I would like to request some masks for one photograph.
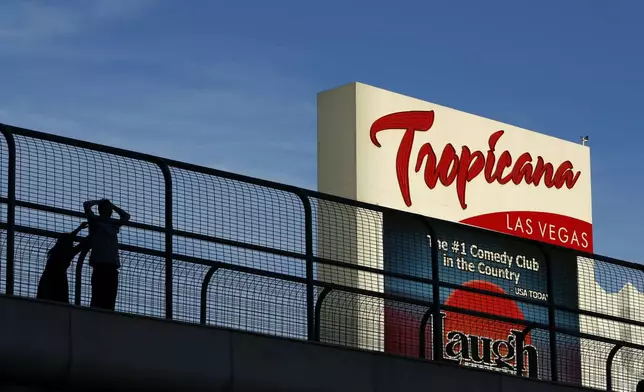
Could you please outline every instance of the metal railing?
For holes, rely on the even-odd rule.
[[[0,222],[1,236],[0,293],[34,297],[47,252],[59,233],[67,232],[86,218],[81,206],[84,200],[108,197],[133,216],[120,233],[122,268],[116,311],[233,328],[483,368],[551,381],[609,390],[633,390],[644,370],[644,315],[638,301],[644,304],[644,268],[640,265],[411,214],[285,185],[143,154],[0,124],[3,137],[0,150]],[[88,306],[90,273],[81,256],[69,271],[74,305]]]

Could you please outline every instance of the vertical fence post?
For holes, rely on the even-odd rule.
[[[556,328],[555,305],[556,305],[554,291],[554,284],[552,270],[552,261],[548,251],[541,246],[541,250],[544,256],[546,265],[547,292],[548,294],[548,314],[549,336],[549,344],[551,364],[551,380],[555,382],[558,381],[558,363],[557,340]]]
[[[612,383],[612,368],[614,359],[617,353],[623,346],[619,344],[613,347],[608,356],[606,364],[606,392],[613,392]]]
[[[313,227],[312,208],[310,199],[302,192],[300,191],[296,193],[302,201],[305,213],[305,237],[306,271],[307,293],[306,297],[307,309],[307,334],[308,340],[313,341],[315,340],[315,312],[314,289],[314,263],[313,240]]]
[[[321,309],[324,301],[327,296],[334,290],[328,287],[325,287],[321,292],[317,300],[315,305],[314,332],[314,341],[320,342],[321,328]]]
[[[78,257],[75,271],[74,298],[74,303],[76,306],[80,306],[82,301],[82,274],[84,262],[85,259],[90,250],[89,247],[85,247],[80,253]]]
[[[522,378],[523,374],[524,360],[524,356],[522,355],[516,355],[516,375]],[[528,335],[530,332],[532,328],[531,326],[526,326],[522,331],[522,335],[523,333],[524,337]]]
[[[431,239],[431,255],[432,277],[433,282],[432,289],[433,304],[432,309],[432,324],[433,356],[433,360],[438,361],[443,361],[443,334],[440,298],[440,286],[438,254],[438,243],[437,234],[432,225],[424,218],[424,222],[430,233]]]
[[[160,158],[157,163],[163,174],[165,186],[165,274],[165,317],[168,319],[173,319],[173,192],[172,177],[170,169],[167,163]]]
[[[207,302],[208,286],[213,276],[219,269],[219,264],[214,264],[208,271],[204,278],[202,285],[201,292],[200,315],[200,324],[205,325],[207,320]]]
[[[8,180],[7,197],[8,201],[7,206],[7,225],[6,272],[6,285],[5,287],[7,295],[14,295],[14,278],[15,250],[15,218],[16,196],[16,149],[15,140],[11,131],[4,126],[0,124],[0,131],[3,135],[7,143],[8,151]]]
[[[426,311],[422,318],[420,323],[419,334],[419,358],[426,359],[426,327],[430,317],[431,317],[433,312],[434,306],[432,306]]]

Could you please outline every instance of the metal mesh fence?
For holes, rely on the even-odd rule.
[[[384,351],[385,343],[383,333],[385,310],[385,301],[376,297],[338,290],[331,290],[323,301],[319,301],[320,311],[319,329],[321,342],[350,347],[378,351]],[[392,306],[398,306],[402,304],[396,303]]]
[[[302,202],[296,195],[273,189],[210,175],[172,168],[173,188],[173,223],[176,230],[284,251],[303,254],[305,249],[304,232],[304,216]]]
[[[173,316],[175,320],[193,323],[200,323],[201,299],[201,295],[204,278],[212,266],[191,263],[177,260],[173,260],[173,306],[174,312]]]
[[[35,297],[48,255],[59,234],[70,232],[86,219],[82,202],[106,197],[130,213],[133,219],[119,233],[121,265],[115,311],[162,318],[172,313],[173,320],[236,329],[413,357],[447,361],[465,366],[603,389],[632,390],[644,373],[644,269],[626,263],[552,247],[465,226],[376,207],[152,157],[6,127],[15,136],[15,204],[11,203],[9,176],[9,145],[6,139],[0,138],[0,293],[7,292],[7,267],[13,265],[13,295]],[[88,264],[90,254],[82,261],[77,257],[67,271],[69,300],[90,306],[92,268]],[[10,223],[15,223],[15,233],[9,237]],[[8,252],[9,244],[14,245],[13,260]],[[9,222],[9,211],[15,211],[14,222]],[[88,235],[83,229],[78,240]]]
[[[214,275],[208,291],[207,320],[208,324],[291,338],[305,339],[307,332],[306,309],[306,286],[300,283],[229,270],[223,270]]]
[[[54,207],[70,212],[83,213],[83,201],[107,198],[131,214],[131,222],[161,227],[165,223],[164,213],[165,197],[163,176],[159,167],[151,163],[90,150],[26,137],[16,137],[16,199],[23,203],[33,203],[42,206]],[[16,224],[38,228],[53,229],[58,232],[70,231],[75,228],[59,214],[54,215],[31,209],[24,209],[16,218]],[[162,250],[163,240],[162,234],[124,226],[119,236],[121,243],[158,250]]]
[[[46,259],[47,250],[51,248],[56,240],[52,238],[19,233],[14,236],[16,242],[15,249],[15,294],[20,296],[31,297],[35,297],[39,279],[44,268]]]

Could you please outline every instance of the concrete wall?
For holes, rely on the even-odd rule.
[[[51,304],[36,301],[0,296],[0,384],[3,390],[14,390],[9,385],[31,385],[17,390],[67,390],[72,387],[149,388],[188,390],[265,391],[349,391],[353,392],[422,391],[469,390],[503,392],[517,391],[528,392],[549,392],[582,390],[491,373],[372,353],[219,329]]]

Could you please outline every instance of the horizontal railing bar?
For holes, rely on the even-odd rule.
[[[373,267],[364,266],[347,262],[339,261],[318,257],[314,257],[314,262],[319,264],[331,266],[364,272],[378,274],[387,277],[403,279],[414,282],[427,284],[431,285],[435,283],[435,281],[431,279],[419,277],[402,273],[395,272]]]
[[[95,151],[156,164],[161,162],[179,169],[207,174],[229,179],[293,193],[299,192],[300,188],[267,180],[260,179],[243,175],[183,162],[173,160],[149,154],[134,151],[71,138],[67,137],[0,123],[6,127],[8,131],[15,135],[30,138],[43,140],[51,142]]]
[[[16,200],[16,206],[39,211],[47,212],[75,217],[85,219],[87,218],[87,214],[83,212],[73,210],[50,206],[20,200]],[[165,228],[148,224],[140,223],[132,221],[124,222],[122,226],[157,232],[161,233],[165,232]],[[0,202],[5,203],[7,199],[3,197],[0,197]]]
[[[173,230],[172,232],[174,236],[182,237],[209,242],[213,242],[224,245],[246,249],[280,256],[305,260],[306,256],[304,254],[272,248],[260,245],[251,244],[222,238],[178,230]]]
[[[199,265],[210,266],[216,265],[221,268],[260,276],[272,277],[283,280],[299,283],[306,283],[305,278],[263,270],[255,268],[242,266],[234,264],[222,262],[213,262],[208,260],[190,256],[178,254],[173,254],[173,260],[183,261]],[[165,252],[126,244],[119,244],[119,249],[135,253],[144,254],[161,258],[165,258]],[[53,238],[57,238],[60,234],[49,230],[16,225],[16,231],[21,233]],[[75,236],[76,241],[88,238],[83,236]],[[0,223],[0,228],[5,228],[7,223]]]
[[[252,267],[248,267],[235,264],[217,261],[214,262],[206,259],[180,254],[173,254],[173,260],[182,261],[207,266],[216,266],[223,269],[255,275],[274,278],[291,282],[305,284],[306,280],[305,278],[287,274],[259,269]]]
[[[644,351],[644,345],[639,344],[630,342],[622,341],[610,338],[575,331],[565,332],[560,332],[555,329],[556,332],[566,335],[569,335],[580,338],[613,345],[619,345],[641,351]]]
[[[518,324],[524,326],[528,326],[534,328],[543,329],[547,330],[549,328],[548,324],[531,321],[509,317],[497,315],[493,313],[484,312],[455,306],[441,304],[440,309],[443,310],[458,313],[490,320],[499,321],[503,322],[508,323]]]
[[[301,259],[305,259],[305,255],[299,253],[277,249],[259,245],[251,244],[233,240],[226,239],[218,237],[178,230],[173,230],[170,232],[175,236],[210,242],[251,250],[287,257]],[[27,208],[39,211],[48,212],[80,218],[86,219],[87,215],[83,212],[67,209],[37,204],[30,202],[16,200],[16,205],[20,207]],[[122,224],[125,227],[137,228],[161,233],[167,232],[164,227],[128,221]],[[4,197],[0,197],[0,203],[7,203],[8,199]]]
[[[644,322],[636,320],[628,319],[621,317],[590,311],[582,309],[575,309],[563,308],[559,306],[555,306],[554,309],[557,311],[562,311],[585,316],[597,318],[603,320],[607,320],[640,327],[644,327]]]
[[[16,225],[16,232],[38,236],[45,237],[54,238],[54,239],[59,237],[61,233],[56,232],[49,230],[37,228],[30,227],[22,225]],[[119,249],[124,250],[130,252],[138,253],[158,257],[164,257],[164,252],[142,247],[135,246],[127,244],[119,244]],[[74,239],[78,242],[87,238],[86,236],[80,236],[76,235]],[[7,224],[3,222],[0,224],[0,228],[5,229]]]
[[[407,304],[421,306],[429,308],[433,307],[433,303],[429,301],[420,300],[389,293],[385,293],[377,291],[373,291],[346,286],[318,280],[315,280],[313,285],[339,291],[343,291],[366,296],[399,302]]]

